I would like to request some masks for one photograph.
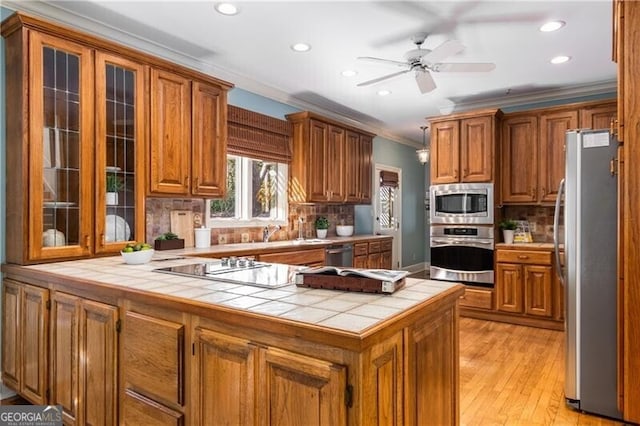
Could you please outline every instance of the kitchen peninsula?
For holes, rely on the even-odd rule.
[[[458,393],[458,300],[464,291],[462,285],[428,280],[408,279],[404,288],[390,295],[370,294],[301,288],[292,285],[271,289],[158,273],[154,269],[207,261],[203,258],[183,258],[157,252],[152,262],[142,265],[125,265],[119,256],[26,266],[3,265],[3,381],[33,403],[63,405],[65,418],[78,424],[101,422],[108,424],[321,424],[325,425],[412,424],[457,424],[459,420]]]

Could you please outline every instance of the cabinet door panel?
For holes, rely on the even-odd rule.
[[[534,203],[537,198],[537,170],[538,122],[536,116],[519,116],[507,118],[502,122],[501,155],[502,167],[502,201],[506,203]]]
[[[226,91],[214,86],[199,82],[193,82],[193,104],[192,157],[191,161],[192,167],[192,194],[213,197],[223,197],[226,191],[226,118]]]
[[[457,183],[459,179],[459,157],[460,125],[458,120],[449,121],[436,123],[432,126],[430,139],[431,143],[431,184]]]
[[[82,420],[81,424],[94,425],[110,425],[115,423],[117,412],[117,341],[116,322],[118,318],[118,307],[112,306],[83,299],[80,309],[80,331],[79,340],[80,344],[79,373],[82,392],[79,396],[83,408],[80,413]]]
[[[326,177],[328,161],[325,159],[328,154],[326,149],[328,141],[328,126],[322,122],[311,120],[309,122],[309,130],[310,134],[308,151],[307,166],[309,170],[307,186],[308,190],[308,198],[312,201],[327,201]],[[323,163],[323,167],[318,167],[316,163],[319,161]]]
[[[346,367],[328,362],[277,349],[270,348],[261,351],[261,390],[260,395],[267,400],[261,401],[266,409],[267,417],[262,419],[263,424],[292,425],[311,424],[321,426],[346,425],[345,391],[346,385]]]
[[[460,137],[460,153],[462,173],[461,182],[489,182],[493,180],[494,145],[493,128],[494,117],[478,117],[461,120]]]
[[[257,347],[244,339],[240,339],[200,328],[196,328],[196,376],[200,381],[197,387],[198,396],[196,404],[198,408],[198,424],[206,425],[214,418],[218,424],[239,425],[246,425],[257,424],[254,415],[256,408],[256,377]]]
[[[107,236],[106,227],[114,225],[106,223],[105,216],[116,215],[125,219],[131,230],[129,241],[144,240],[145,224],[144,200],[145,192],[145,167],[146,147],[145,142],[146,128],[145,69],[143,65],[97,51],[96,56],[96,128],[95,183],[96,253],[116,252],[122,249],[126,243],[124,235]],[[106,193],[116,189],[116,198],[107,202]]]
[[[130,390],[126,390],[123,398],[122,415],[121,424],[129,426],[153,425],[154,426],[180,426],[184,425],[184,418],[182,414]]]
[[[457,389],[459,385],[458,368],[458,352],[457,339],[458,331],[457,312],[450,310],[435,318],[431,318],[410,328],[406,334],[405,351],[405,363],[406,380],[404,398],[413,400],[404,404],[409,407],[415,407],[415,409],[406,411],[406,417],[403,424],[414,425],[453,425],[459,423],[459,402]]]
[[[190,191],[191,131],[191,84],[188,79],[166,71],[151,69],[151,91],[150,152],[150,189],[151,193],[188,195]]]
[[[363,395],[363,402],[364,424],[394,425],[403,424],[403,362],[403,337],[401,332],[374,346],[365,353],[363,362],[364,370],[363,388],[374,390],[374,392],[368,392]]]
[[[552,268],[548,266],[526,265],[524,269],[525,305],[525,313],[531,315],[547,317],[551,317],[553,313],[552,308],[552,279],[553,275]]]
[[[125,316],[124,329],[122,335],[123,349],[124,386],[159,399],[164,402],[181,405],[184,401],[184,325],[156,318],[133,312],[127,312]]]
[[[35,32],[30,32],[29,59],[29,223],[29,260],[89,255],[92,251],[93,219],[93,117],[94,113],[93,58],[91,50],[78,44]],[[47,239],[42,237],[46,230]]]
[[[78,338],[79,298],[61,293],[56,292],[52,294],[51,312],[52,320],[50,346],[51,373],[50,384],[52,405],[61,405],[63,410],[63,416],[65,424],[78,424],[78,388],[79,384],[78,369]]]
[[[21,296],[20,285],[10,280],[6,279],[3,281],[2,320],[2,382],[14,390],[20,391],[20,381],[22,360],[21,351],[21,340],[20,333],[22,325],[21,316],[21,304],[20,300]]]
[[[49,299],[49,294],[47,289],[27,285],[23,285],[23,295],[20,309],[21,313],[22,355],[21,384],[21,395],[36,405],[46,405],[48,401],[46,395],[48,367],[47,358],[48,350],[47,346],[48,324],[49,320],[46,305]]]
[[[538,193],[538,197],[541,202],[554,202],[557,196],[557,191],[560,181],[564,177],[565,167],[565,152],[564,148],[566,131],[572,129],[576,129],[578,125],[577,111],[571,110],[541,115],[540,122],[540,149],[538,178],[539,184]]]
[[[496,306],[498,310],[508,312],[519,313],[523,313],[523,301],[521,271],[522,267],[519,265],[499,263],[496,266]]]
[[[613,123],[616,119],[617,108],[615,103],[609,103],[611,104],[599,105],[580,109],[579,126],[580,128],[597,129],[612,129],[615,131]]]
[[[347,202],[356,202],[360,200],[360,190],[361,168],[362,159],[360,137],[358,133],[348,130],[346,131],[345,152],[345,196]]]
[[[326,178],[326,187],[329,192],[328,197],[328,201],[344,201],[344,175],[345,129],[329,125],[328,140],[326,154],[326,165],[327,169]]]

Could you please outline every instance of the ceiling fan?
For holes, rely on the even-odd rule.
[[[405,62],[384,59],[372,57],[358,57],[357,59],[398,66],[403,67],[407,69],[370,80],[357,84],[359,87],[371,85],[409,72],[414,71],[417,84],[421,93],[427,93],[435,89],[436,85],[430,73],[431,72],[487,72],[495,69],[495,63],[449,63],[440,61],[448,57],[457,54],[466,48],[459,41],[453,40],[448,40],[432,50],[424,49],[421,47],[427,37],[427,33],[418,33],[411,38],[417,47],[405,53]]]

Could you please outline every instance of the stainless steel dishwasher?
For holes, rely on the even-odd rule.
[[[335,244],[327,247],[326,252],[325,260],[326,264],[330,266],[349,267],[353,266],[353,244]]]

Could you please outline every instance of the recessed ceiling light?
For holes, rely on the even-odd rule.
[[[357,71],[351,70],[345,70],[341,72],[341,75],[345,77],[352,77],[356,75],[357,75]]]
[[[539,30],[543,32],[550,32],[555,31],[561,28],[565,25],[564,21],[557,20],[559,21],[551,21],[547,22],[540,27]]]
[[[386,96],[392,93],[390,92],[392,91],[386,90],[380,90],[376,93],[380,96]]]
[[[230,3],[218,3],[215,5],[215,9],[220,13],[224,15],[230,16],[235,15],[237,14],[239,10],[238,9],[234,4]]]
[[[305,43],[296,43],[292,45],[291,44],[291,49],[297,52],[306,52],[310,50],[311,48],[311,46],[309,44]]]
[[[553,58],[549,61],[553,64],[561,64],[566,62],[570,60],[571,59],[569,56],[561,55]]]

